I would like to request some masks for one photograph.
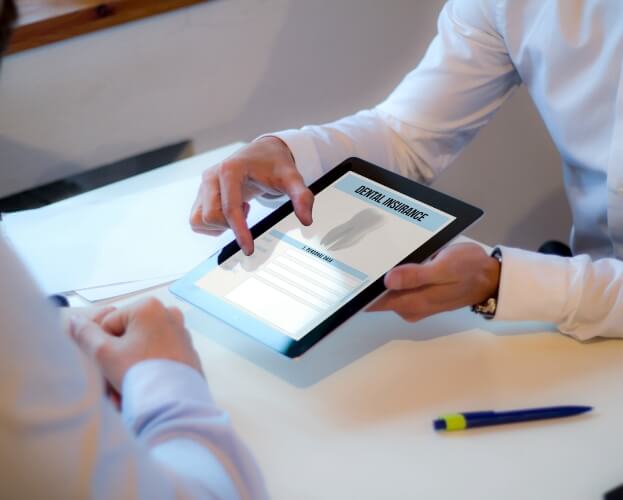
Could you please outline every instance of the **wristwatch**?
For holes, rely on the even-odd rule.
[[[497,289],[495,295],[478,304],[472,305],[471,308],[472,312],[480,315],[489,320],[494,318],[497,310],[498,292]],[[502,263],[502,253],[500,248],[496,247],[491,254],[491,257],[495,258],[500,264],[501,267]]]

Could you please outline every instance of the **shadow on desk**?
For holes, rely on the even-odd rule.
[[[189,328],[208,337],[292,385],[302,388],[309,387],[380,348],[389,342],[399,340],[417,342],[424,342],[475,329],[486,330],[494,335],[507,336],[554,330],[552,326],[539,323],[512,323],[487,321],[473,314],[468,308],[434,316],[415,323],[407,323],[393,313],[359,313],[326,337],[299,358],[291,359],[277,353],[244,334],[212,317],[197,308],[193,307],[185,311],[186,322]]]

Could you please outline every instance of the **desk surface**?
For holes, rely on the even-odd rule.
[[[537,324],[511,324],[483,321],[465,310],[441,315],[410,325],[391,313],[360,313],[297,360],[283,358],[219,321],[177,300],[163,287],[153,292],[165,302],[182,308],[213,392],[220,405],[230,412],[237,430],[256,456],[273,499],[451,499],[601,499],[604,492],[623,481],[623,432],[620,425],[623,414],[623,341],[603,340],[582,344]],[[597,408],[592,414],[568,420],[532,423],[449,434],[435,434],[431,421],[439,414],[455,411],[515,408],[561,404],[588,404]],[[196,170],[213,163],[220,153],[199,157],[145,175],[146,184]],[[94,193],[98,197],[141,185],[136,179]]]
[[[388,313],[360,314],[295,362],[272,353],[221,322],[183,305],[186,318],[216,400],[231,413],[236,427],[257,458],[274,499],[402,499],[409,498],[518,499],[596,499],[623,479],[620,463],[623,451],[620,421],[623,415],[623,341],[598,341],[584,345],[538,326],[485,323],[464,310],[409,324]],[[447,434],[433,433],[432,421],[437,415],[454,411],[512,408],[560,404],[590,404],[597,409],[589,416],[554,422],[541,422]],[[163,289],[157,295],[170,305],[178,302]]]

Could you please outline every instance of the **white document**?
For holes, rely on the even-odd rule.
[[[201,177],[194,176],[132,194],[84,204],[66,203],[62,210],[54,205],[35,210],[4,215],[3,226],[6,235],[46,293],[64,292],[184,274],[234,238],[230,230],[217,238],[193,233],[189,225],[188,219]],[[265,216],[272,210],[252,201],[248,223],[252,224]]]
[[[102,286],[75,291],[77,295],[90,302],[97,302],[120,297],[158,287],[174,281],[184,275],[182,274],[178,274],[157,278]]]

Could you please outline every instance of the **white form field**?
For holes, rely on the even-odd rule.
[[[251,277],[239,285],[227,295],[228,299],[294,336],[310,321],[342,301],[360,285],[362,281],[330,264],[311,256],[300,250],[288,249],[287,251],[268,261]]]

